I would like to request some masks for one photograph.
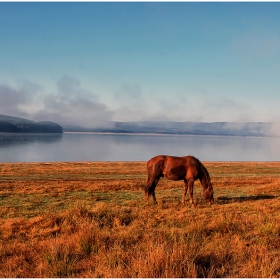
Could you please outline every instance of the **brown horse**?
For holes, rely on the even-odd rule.
[[[210,203],[214,202],[213,193],[213,189],[208,171],[200,161],[196,158],[192,156],[179,157],[163,155],[159,155],[150,159],[147,163],[147,170],[148,174],[146,187],[145,192],[146,200],[148,201],[151,194],[155,203],[157,203],[155,195],[155,189],[158,182],[161,177],[165,177],[168,179],[177,181],[178,180],[184,180],[184,189],[182,199],[182,203],[185,204],[185,199],[188,188],[189,188],[190,199],[190,203],[194,206],[193,195],[193,186],[195,180],[199,179],[203,188],[203,194],[206,201]]]

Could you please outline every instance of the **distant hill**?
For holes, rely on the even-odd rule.
[[[134,122],[110,122],[107,126],[95,128],[87,128],[80,126],[65,125],[61,126],[57,123],[45,121],[40,122],[36,122],[21,118],[4,115],[0,115],[0,132],[13,132],[44,133],[80,132],[116,133],[136,133],[159,134],[195,135],[210,135],[233,136],[253,136],[257,137],[264,136],[273,136],[272,129],[274,123],[268,122],[246,122],[242,123],[234,122],[214,122],[210,123],[202,122],[176,122],[172,121],[164,122],[144,121]]]
[[[54,122],[50,122],[46,121],[36,122],[21,118],[4,115],[0,115],[0,132],[4,132],[25,133],[62,133],[62,127]]]
[[[196,135],[212,135],[235,136],[271,136],[271,130],[273,123],[265,122],[247,122],[243,123],[233,122],[215,122],[211,123],[197,122],[161,122],[142,121],[138,122],[111,122],[110,127],[87,128],[76,126],[63,126],[63,130],[66,132],[84,132],[117,133],[133,133],[166,134]]]

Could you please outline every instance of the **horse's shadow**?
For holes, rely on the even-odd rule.
[[[237,202],[257,201],[259,200],[270,199],[276,198],[277,197],[273,195],[269,195],[264,194],[260,195],[250,196],[245,196],[229,197],[221,196],[216,198],[215,201],[216,203],[221,204],[227,204]]]

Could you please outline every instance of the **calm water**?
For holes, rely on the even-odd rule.
[[[159,154],[165,154],[181,156],[191,154],[203,161],[280,161],[280,138],[244,137],[200,136],[158,135],[134,135],[112,134],[69,133],[57,134],[22,134],[0,133],[0,162],[45,162],[68,161],[146,161],[152,157]]]

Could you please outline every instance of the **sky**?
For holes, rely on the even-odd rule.
[[[0,2],[0,114],[22,117],[37,121],[45,120],[90,127],[105,126],[111,121],[186,121],[209,122],[280,122],[280,78],[280,2],[24,2]]]

